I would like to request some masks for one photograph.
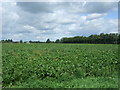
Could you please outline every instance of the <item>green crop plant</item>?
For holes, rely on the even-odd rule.
[[[112,44],[52,44],[48,43],[32,44],[22,44],[24,43],[16,44],[9,44],[6,43],[2,44],[2,61],[3,67],[2,65],[3,79],[3,87],[16,88],[117,88],[118,86],[118,73],[118,45]]]

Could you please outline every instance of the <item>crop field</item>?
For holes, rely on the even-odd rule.
[[[31,44],[27,44],[23,43],[19,44],[9,43],[6,43],[2,44],[2,61],[3,67],[2,65],[3,79],[3,87],[12,88],[118,88],[118,45],[108,44],[63,44],[47,43]]]

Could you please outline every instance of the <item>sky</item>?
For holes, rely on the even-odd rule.
[[[114,33],[118,32],[118,3],[116,2],[3,2],[0,6],[0,13],[2,13],[2,39],[11,39],[15,41],[21,40],[26,41],[32,40],[37,41],[45,41],[49,38],[50,40],[55,41],[56,39],[60,39],[64,37],[83,36],[88,36],[92,34],[109,33]]]

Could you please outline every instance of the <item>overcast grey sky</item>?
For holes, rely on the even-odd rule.
[[[0,8],[0,12],[2,12],[2,39],[25,40],[23,41],[35,40],[46,41],[46,39],[54,40],[59,39],[63,37],[67,37],[78,36],[84,35],[82,36],[88,36],[92,34],[107,33],[118,32],[118,3],[116,2],[4,2]]]

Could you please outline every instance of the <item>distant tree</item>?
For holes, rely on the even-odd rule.
[[[10,39],[6,40],[7,43],[11,43],[12,41],[12,39]]]
[[[40,41],[36,41],[36,43],[40,43]]]
[[[54,42],[56,43],[60,43],[60,40],[58,39]]]
[[[4,40],[0,41],[3,43],[6,41]]]
[[[2,40],[3,43],[12,43],[13,42],[12,39],[7,39],[9,40]]]
[[[57,39],[55,42],[56,43],[87,43],[102,44],[118,44],[116,43],[120,44],[120,34],[118,33],[112,33],[108,34],[100,33],[99,35],[93,34],[95,35],[86,36],[82,36],[68,37],[64,37],[61,39]],[[7,39],[5,40],[0,41],[3,43],[16,43],[13,41],[11,40],[13,39]],[[43,43],[45,42],[35,41],[31,41],[30,39],[29,43]],[[50,41],[50,39],[48,39],[47,38],[46,43],[55,43],[53,42],[55,41]],[[20,43],[24,43],[22,42],[24,41],[20,40]],[[19,42],[15,42],[17,43],[19,43]]]
[[[50,43],[54,43],[54,41],[50,41]]]
[[[22,39],[21,41],[20,39],[20,43],[23,43]]]
[[[30,43],[32,43],[31,39],[29,42]]]
[[[119,33],[117,43],[120,44],[120,35]]]
[[[61,39],[61,42],[64,43],[88,43],[101,44],[115,44],[120,43],[120,38],[118,37],[120,37],[118,33],[114,33],[106,34],[102,33],[98,35],[91,35],[87,37],[83,36],[67,37],[65,37]]]
[[[46,43],[51,43],[50,39],[48,39],[47,38]]]

